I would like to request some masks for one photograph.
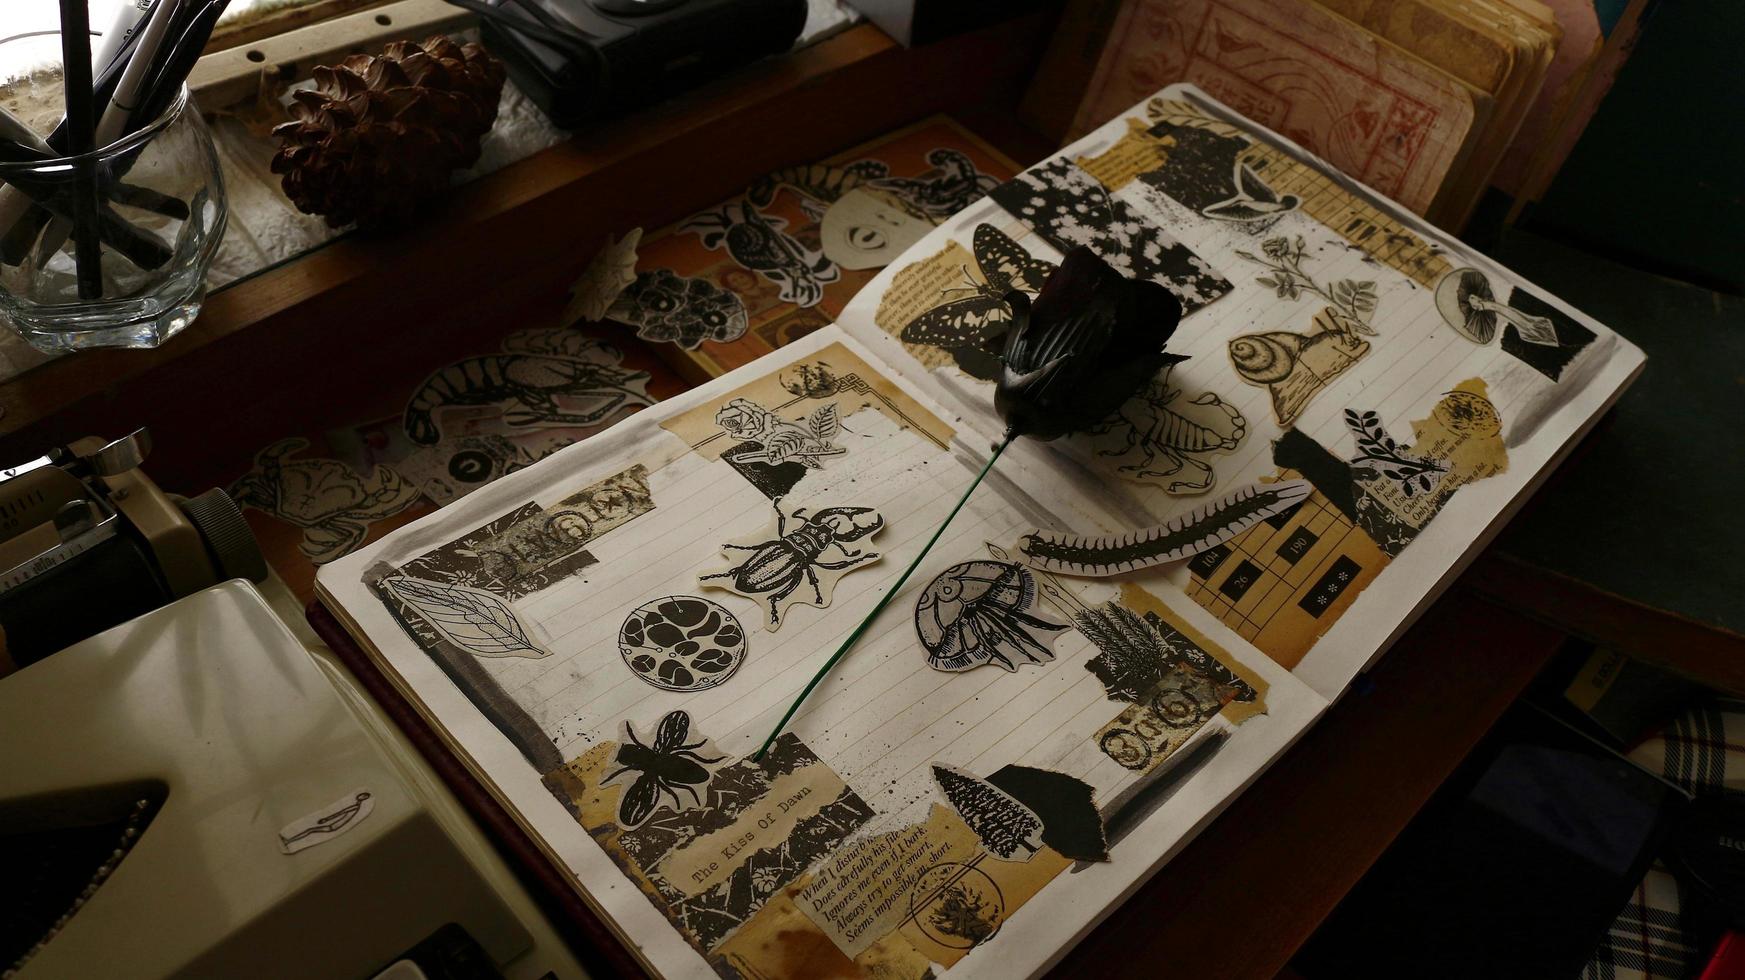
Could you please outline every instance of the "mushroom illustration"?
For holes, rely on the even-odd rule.
[[[1434,300],[1438,310],[1449,325],[1465,338],[1479,344],[1488,344],[1496,335],[1499,317],[1514,325],[1522,341],[1547,346],[1558,346],[1556,328],[1549,318],[1522,312],[1496,300],[1488,279],[1481,271],[1471,268],[1461,268],[1448,273],[1437,286]]]

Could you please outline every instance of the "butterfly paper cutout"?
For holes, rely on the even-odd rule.
[[[993,225],[984,223],[976,226],[971,244],[983,281],[978,283],[965,267],[965,285],[948,289],[946,293],[970,293],[923,312],[902,329],[900,336],[903,341],[947,350],[965,372],[975,377],[990,381],[998,374],[999,360],[990,347],[1005,334],[1012,324],[1012,310],[1004,297],[1014,289],[1037,293],[1055,265],[1034,257]]]

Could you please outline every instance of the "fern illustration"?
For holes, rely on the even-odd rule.
[[[1387,432],[1376,412],[1345,409],[1345,421],[1355,436],[1359,455],[1351,461],[1355,465],[1380,474],[1396,482],[1407,497],[1432,492],[1447,468],[1445,464],[1433,460],[1406,456],[1408,448],[1401,445]]]

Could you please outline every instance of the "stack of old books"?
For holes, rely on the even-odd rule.
[[[1487,188],[1495,185],[1521,203],[1536,198],[1567,155],[1628,51],[1649,0],[1109,0],[1071,0],[1024,108],[1032,124],[1063,137],[1076,137],[1161,85],[1189,81],[1324,157],[1327,161],[1445,228],[1460,229]]]

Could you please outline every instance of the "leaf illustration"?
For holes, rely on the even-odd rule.
[[[808,417],[807,421],[814,437],[825,442],[833,440],[840,430],[840,423],[836,403],[827,403],[814,410]]]
[[[801,461],[810,466],[816,465],[802,455],[807,442],[807,434],[796,428],[780,428],[769,435],[763,442],[765,460],[771,465],[778,465],[797,456],[801,456]]]
[[[468,652],[480,657],[517,657],[540,660],[550,653],[534,645],[511,607],[502,598],[481,589],[402,576],[383,579],[383,584],[400,601],[410,606],[446,638]]]
[[[1374,281],[1364,281],[1355,283],[1351,304],[1358,312],[1365,313],[1373,312],[1377,305],[1376,287]]]
[[[1438,461],[1407,456],[1408,448],[1401,445],[1382,427],[1378,413],[1372,411],[1358,412],[1348,409],[1344,413],[1347,426],[1352,430],[1360,454],[1352,463],[1396,482],[1407,497],[1431,492],[1447,466]]]

